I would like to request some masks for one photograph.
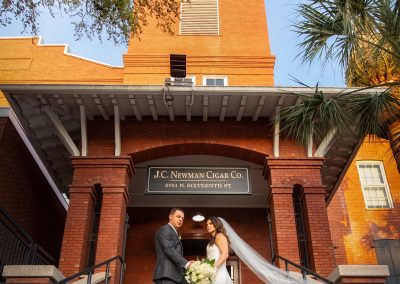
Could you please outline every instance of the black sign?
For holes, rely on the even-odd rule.
[[[149,167],[148,170],[146,193],[163,194],[249,194],[251,193],[250,189],[248,168],[205,167]]]

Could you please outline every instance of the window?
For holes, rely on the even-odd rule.
[[[180,25],[180,34],[185,35],[219,35],[219,23],[218,4],[218,0],[181,0],[181,12],[180,16],[181,20]]]
[[[227,77],[225,76],[204,76],[203,79],[203,85],[206,86],[227,86]]]
[[[367,208],[393,208],[393,205],[382,162],[368,161],[357,162],[358,170],[365,202]]]

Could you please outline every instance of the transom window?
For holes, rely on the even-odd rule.
[[[206,86],[227,86],[227,79],[225,76],[221,77],[213,76],[206,76],[204,77],[203,78],[203,85]]]
[[[364,196],[365,203],[367,208],[393,208],[393,205],[389,189],[382,162],[376,161],[361,161],[357,162],[357,166],[360,178],[362,189]]]

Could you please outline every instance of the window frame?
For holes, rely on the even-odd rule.
[[[382,161],[366,160],[362,160],[364,161],[358,161],[356,162],[359,179],[366,209],[393,209],[394,207],[393,201],[392,199],[391,192],[386,175],[384,166]],[[376,186],[380,186],[385,188],[386,196],[387,196],[388,206],[386,207],[369,207],[368,204],[372,202],[371,201],[367,199],[366,193],[364,188],[367,187],[378,187]],[[360,166],[364,166],[362,165],[375,165],[379,166],[380,172],[382,176],[383,181],[382,185],[364,184],[362,179]]]
[[[202,77],[203,81],[203,86],[216,87],[223,87],[221,86],[211,85],[207,85],[206,83],[207,79],[223,79],[224,85],[222,86],[228,86],[228,79],[226,75],[206,75]]]

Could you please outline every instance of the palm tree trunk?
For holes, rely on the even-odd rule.
[[[396,119],[392,119],[387,128],[387,137],[389,141],[391,149],[392,149],[393,155],[397,165],[397,168],[400,174],[400,117],[398,116],[397,115]]]

